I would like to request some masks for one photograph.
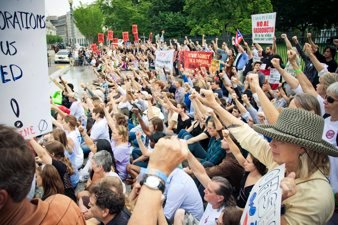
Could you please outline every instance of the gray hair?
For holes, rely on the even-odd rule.
[[[332,96],[337,98],[338,96],[338,82],[335,82],[330,85],[329,86],[326,91],[326,93],[334,94],[336,96]]]
[[[113,164],[111,155],[108,151],[104,150],[98,151],[100,152],[95,153],[92,159],[98,166],[102,166],[104,171],[106,172],[110,172],[111,171],[111,167]]]

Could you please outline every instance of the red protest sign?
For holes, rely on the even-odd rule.
[[[151,32],[150,31],[149,37],[149,41],[152,42],[153,37],[153,33]]]
[[[117,46],[118,44],[118,38],[113,38],[113,40],[112,41],[114,46]]]
[[[138,33],[134,34],[134,42],[138,42],[139,40]]]
[[[189,51],[184,51],[183,55],[184,61],[184,68],[194,69],[200,67],[204,67],[208,68],[211,64],[212,58],[213,53],[211,52],[190,51]]]
[[[104,41],[104,34],[102,33],[98,33],[98,41],[99,43],[103,43]]]
[[[92,43],[94,44],[91,44],[91,49],[92,51],[96,51],[97,50],[97,46],[96,43]]]
[[[132,34],[135,34],[133,35],[138,34],[138,28],[136,24],[133,24],[132,27]]]
[[[107,37],[108,35],[107,39],[111,41],[113,40],[113,31],[109,30],[108,33],[108,34]]]
[[[122,32],[122,34],[124,42],[130,41],[129,40],[129,36],[128,32]]]

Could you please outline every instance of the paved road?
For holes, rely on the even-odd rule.
[[[49,76],[55,78],[56,78],[61,75],[63,79],[64,79],[69,83],[73,83],[75,92],[77,92],[81,93],[80,83],[86,83],[91,82],[95,79],[95,75],[93,71],[91,66],[73,67],[69,66],[69,64],[52,64],[52,65],[49,69]],[[54,93],[58,89],[52,81],[49,81],[50,89],[50,94]]]

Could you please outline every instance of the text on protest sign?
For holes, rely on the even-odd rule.
[[[0,14],[0,28],[1,32],[0,43],[1,47],[0,54],[0,105],[1,103],[0,123],[16,128],[21,135],[26,138],[31,138],[51,131],[52,127],[51,121],[48,85],[47,53],[46,38],[45,7],[44,0],[28,1],[30,0],[20,0],[16,1],[5,1],[1,3]]]
[[[184,51],[183,54],[184,68],[189,69],[194,69],[200,67],[204,67],[209,68],[210,64],[211,66],[212,57],[213,53],[211,52],[190,51]]]
[[[252,41],[255,43],[261,43],[272,44],[273,42],[273,38],[275,34],[276,13],[269,13],[267,14],[260,14],[252,15]]]
[[[281,201],[282,195],[280,185],[281,181],[284,177],[285,171],[285,164],[283,164],[270,171],[259,180],[254,186],[251,191],[249,196],[241,218],[241,225],[262,224],[280,224]]]
[[[173,64],[174,50],[161,51],[157,50],[156,52],[155,50],[155,69],[157,70],[161,70],[164,68],[167,70],[172,72],[173,70]]]

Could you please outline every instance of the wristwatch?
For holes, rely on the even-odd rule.
[[[163,193],[164,193],[165,185],[161,178],[158,177],[153,175],[146,175],[142,181],[141,180],[141,185],[145,185],[149,188],[155,190],[159,190]]]

